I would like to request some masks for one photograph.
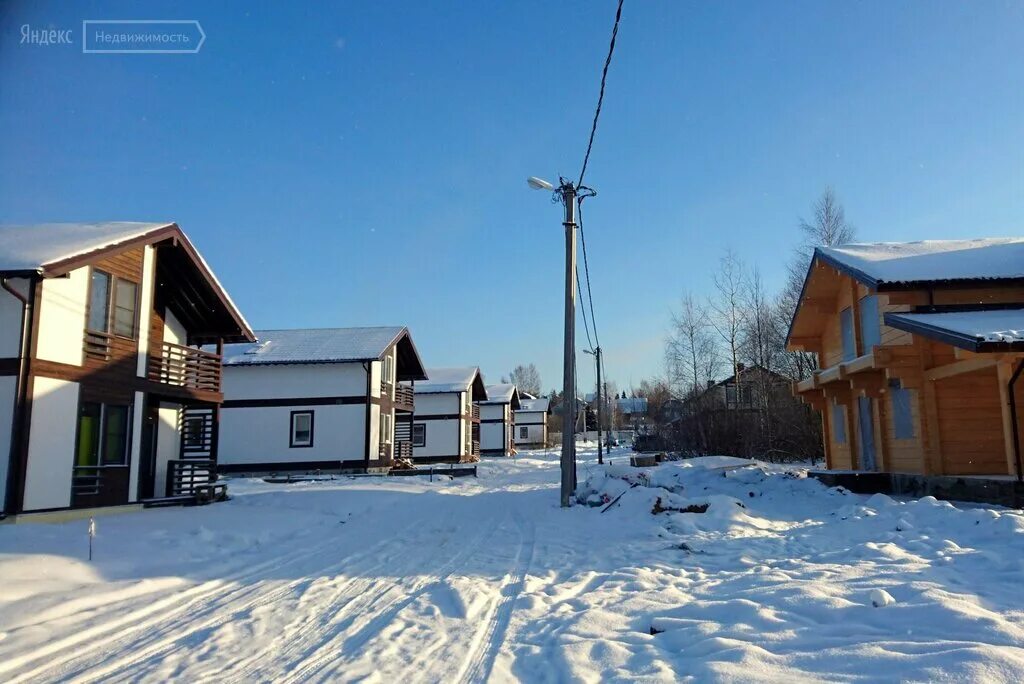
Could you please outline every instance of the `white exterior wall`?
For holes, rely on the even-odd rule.
[[[305,406],[222,408],[218,462],[225,465],[236,465],[355,460],[362,461],[365,457],[365,405],[313,405]],[[313,447],[290,447],[291,415],[292,411],[309,411],[313,413]],[[371,421],[371,435],[376,434],[376,429]]]
[[[25,487],[24,506],[25,511],[69,507],[71,502],[71,488],[78,414],[79,387],[78,383],[36,376],[33,382],[31,428]]]
[[[366,373],[361,363],[343,364],[283,365],[242,367],[226,366],[223,370],[223,383],[225,400],[257,399],[283,399],[313,397],[366,396]]]
[[[517,445],[525,445],[530,444],[543,445],[545,432],[544,429],[546,422],[546,413],[542,411],[515,411],[515,431],[513,437]],[[528,437],[525,439],[520,436],[522,427],[528,427]]]
[[[504,450],[507,456],[508,448],[508,440],[510,436],[507,431],[508,412],[509,404],[480,404],[480,415],[481,419],[480,430],[481,451],[498,450]],[[483,422],[489,420],[500,420],[503,422]]]
[[[165,312],[165,320],[163,332],[163,341],[169,343],[185,346],[187,343],[187,331],[185,327],[177,318],[169,308]]]
[[[0,358],[9,358],[18,357],[20,353],[20,344],[22,321],[22,303],[15,297],[4,289],[0,289]],[[27,281],[22,279],[12,280],[10,284],[21,292],[25,292],[27,285]]]
[[[130,435],[131,443],[130,448],[128,502],[134,502],[138,500],[139,475],[141,463],[142,425],[144,409],[144,393],[135,391],[133,400],[132,417],[132,425]]]
[[[155,463],[154,484],[154,496],[161,497],[166,495],[168,461],[180,458],[180,439],[179,418],[180,406],[176,404],[161,404],[158,410]]]
[[[225,465],[291,463],[317,461],[363,461],[366,457],[366,404],[331,404],[258,407],[227,407],[222,409],[218,462]],[[284,399],[367,396],[366,371],[361,363],[341,364],[287,365],[240,367],[225,367],[223,378],[225,400]],[[313,447],[290,447],[292,411],[309,411],[313,413]],[[370,405],[371,458],[377,458],[379,423],[379,406]],[[377,367],[375,383],[371,377],[371,392],[376,388],[375,396],[379,396],[379,363],[373,363]]]
[[[416,415],[447,415],[461,413],[461,393],[443,393],[439,394],[415,394],[415,412],[413,418],[413,424],[422,424],[426,426],[425,446],[413,448],[413,458],[423,458],[435,456],[450,456],[462,454],[464,446],[462,419],[435,420],[418,421]]]
[[[2,376],[0,380],[0,510],[3,510],[6,499],[6,490],[9,462],[10,445],[12,434],[12,423],[15,404],[15,397],[17,381],[16,376]]]
[[[39,304],[39,324],[37,334],[37,356],[41,359],[79,366],[83,364],[83,334],[85,330],[90,268],[83,267],[72,271],[66,277],[43,279],[42,284],[42,294]]]
[[[155,284],[155,248],[151,245],[145,245],[143,253],[143,272],[140,296],[140,321],[138,339],[137,373],[138,377],[146,377],[148,373],[148,360],[150,328],[149,324],[153,309],[153,304]],[[137,492],[133,490],[130,495],[130,500],[134,500]],[[137,400],[136,404],[140,413],[142,404]]]

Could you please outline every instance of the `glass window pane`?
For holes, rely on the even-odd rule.
[[[292,446],[308,446],[312,444],[312,413],[310,412],[292,414]]]
[[[93,466],[98,465],[98,453],[100,429],[100,404],[85,402],[81,407],[79,420],[75,466]]]
[[[116,288],[114,319],[114,334],[126,337],[135,337],[136,326],[137,285],[129,281],[118,279],[116,283]]]
[[[895,439],[914,439],[914,427],[911,406],[911,391],[903,388],[890,388],[890,394],[893,411],[894,427]]]
[[[414,424],[412,433],[413,445],[421,447],[425,445],[425,431],[426,426],[423,424]]]
[[[88,329],[100,332],[108,332],[109,317],[108,312],[110,275],[101,271],[95,270],[92,272],[88,319]]]
[[[128,428],[128,407],[106,405],[104,415],[103,465],[122,465],[126,463]]]
[[[877,296],[871,295],[862,298],[859,303],[861,331],[862,352],[867,353],[871,351],[871,347],[876,346],[881,344],[881,337],[880,320]]]
[[[847,361],[856,358],[856,349],[853,324],[852,308],[844,308],[840,313],[842,347],[842,360]]]
[[[841,405],[833,405],[832,410],[832,428],[834,440],[836,444],[846,444],[846,418],[845,407]]]

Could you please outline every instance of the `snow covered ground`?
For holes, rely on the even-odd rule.
[[[581,496],[595,504],[623,497],[605,512],[595,505],[558,509],[557,456],[534,452],[514,460],[484,461],[479,479],[366,478],[284,485],[248,480],[231,482],[232,502],[201,508],[156,510],[99,518],[95,562],[87,562],[86,523],[0,525],[0,680],[5,681],[419,681],[660,681],[759,681],[1024,681],[1024,516],[1015,511],[854,495],[805,479],[799,471],[721,458],[698,459],[641,470],[624,467],[626,453],[615,454],[616,465],[598,468],[589,452],[580,470]]]

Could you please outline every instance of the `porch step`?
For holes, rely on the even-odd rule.
[[[177,506],[192,505],[196,505],[196,496],[191,494],[183,495],[145,499],[141,502],[144,508],[155,508]]]

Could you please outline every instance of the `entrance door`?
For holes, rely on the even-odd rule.
[[[860,457],[859,464],[861,470],[872,471],[877,471],[873,424],[873,399],[866,397],[858,397],[858,413]]]

